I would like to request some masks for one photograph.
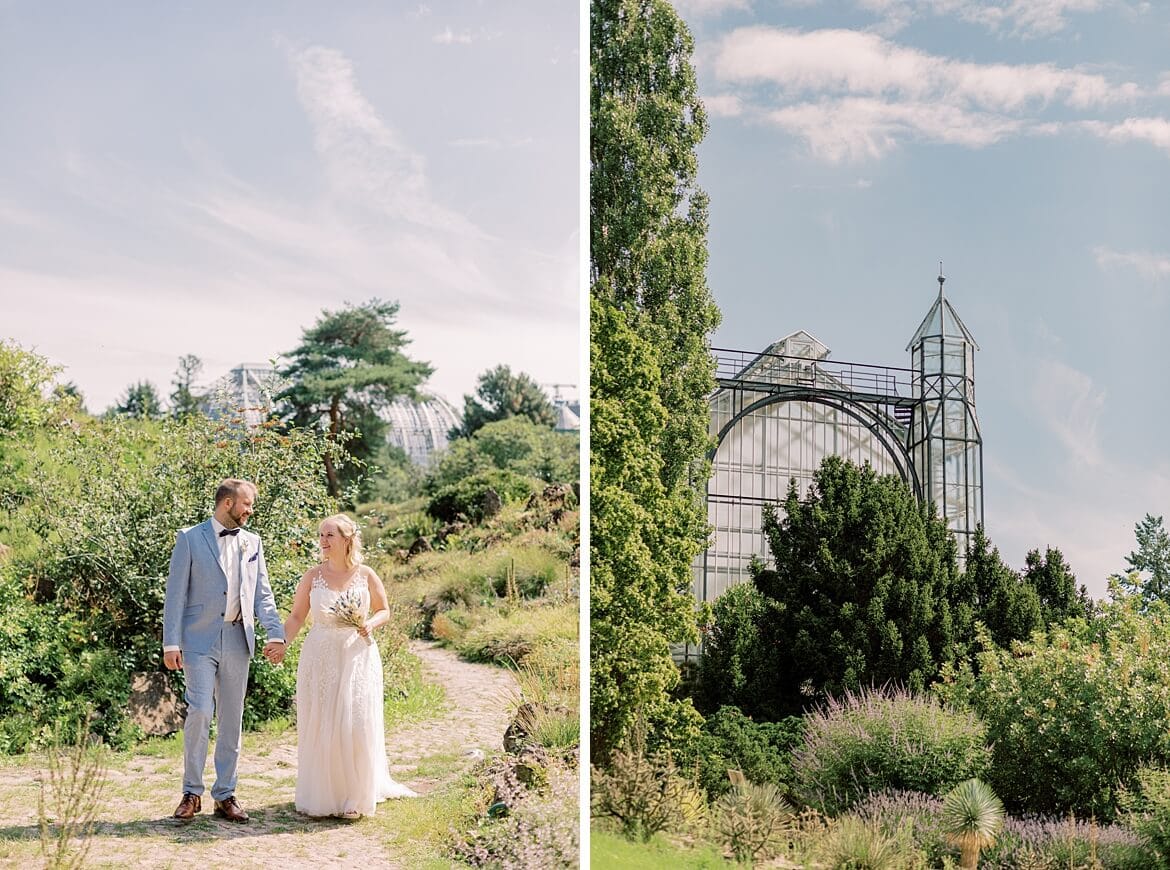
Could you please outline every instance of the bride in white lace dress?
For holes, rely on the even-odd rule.
[[[389,612],[383,583],[373,570],[362,564],[360,532],[350,518],[340,514],[321,521],[319,538],[323,562],[304,573],[297,588],[291,612],[284,625],[286,643],[291,643],[310,614],[313,622],[302,647],[298,666],[296,699],[297,711],[298,761],[295,809],[307,815],[354,818],[375,813],[377,803],[385,799],[418,795],[390,778],[384,738],[382,662],[371,631],[389,620]],[[366,620],[361,629],[340,621],[331,610],[342,597],[355,601]]]

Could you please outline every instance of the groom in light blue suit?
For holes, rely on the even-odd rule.
[[[178,532],[167,581],[163,623],[164,664],[169,670],[184,669],[188,710],[184,726],[184,795],[173,816],[189,822],[200,810],[211,717],[216,716],[217,732],[214,762],[217,777],[211,790],[216,815],[241,823],[249,819],[235,797],[244,701],[251,658],[255,650],[255,623],[258,619],[269,636],[262,654],[275,664],[283,659],[285,650],[283,628],[268,578],[260,538],[242,528],[252,513],[257,488],[249,481],[227,478],[216,490],[214,515],[208,521]]]

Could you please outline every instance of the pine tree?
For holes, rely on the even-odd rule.
[[[341,311],[325,311],[313,327],[305,330],[300,345],[289,354],[291,362],[279,372],[292,383],[274,398],[284,404],[284,416],[300,427],[323,428],[334,443],[344,443],[349,454],[365,462],[377,455],[385,438],[386,424],[377,413],[399,397],[416,398],[416,390],[433,371],[428,364],[409,359],[402,350],[408,343],[405,332],[392,329],[399,305],[375,299],[358,306],[346,305]],[[339,470],[331,456],[326,453],[325,468],[330,495],[340,495],[343,483],[353,483],[353,478]]]

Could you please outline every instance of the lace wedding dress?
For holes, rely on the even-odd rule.
[[[329,589],[319,571],[312,583],[310,595],[311,628],[303,644],[298,665],[296,697],[297,713],[298,765],[295,800],[296,810],[312,816],[374,813],[378,802],[388,798],[418,796],[390,777],[384,737],[382,664],[377,645],[360,636],[352,625],[342,624],[329,610],[342,593]],[[360,570],[348,589],[360,595],[363,613],[369,613],[370,595],[364,572]]]

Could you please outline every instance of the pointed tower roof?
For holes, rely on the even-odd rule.
[[[979,350],[978,344],[944,295],[943,285],[945,281],[940,265],[940,273],[938,277],[939,289],[938,296],[907,346],[907,352],[926,337],[958,338],[970,344]]]

